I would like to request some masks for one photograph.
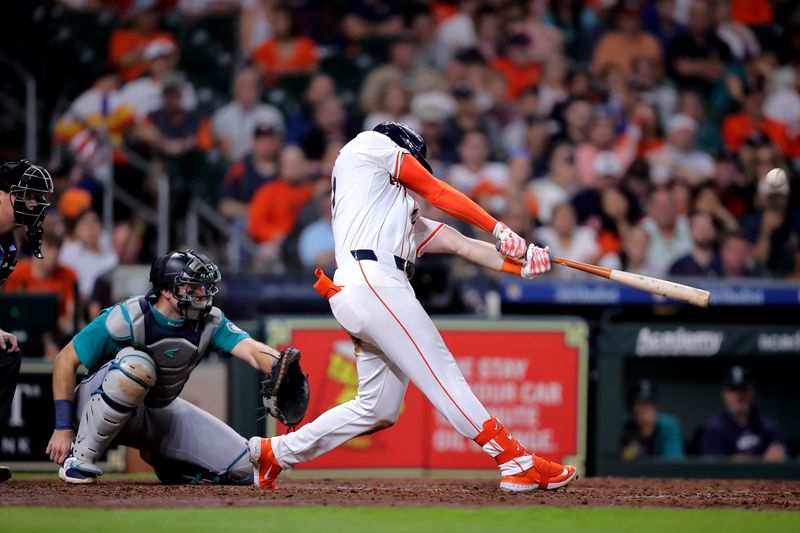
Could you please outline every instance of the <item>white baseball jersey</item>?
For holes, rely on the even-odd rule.
[[[340,266],[352,260],[351,250],[367,249],[390,254],[412,261],[417,257],[417,247],[441,225],[419,217],[419,210],[415,197],[396,179],[403,158],[408,152],[381,133],[367,131],[361,133],[342,148],[333,168],[331,198],[336,260]]]

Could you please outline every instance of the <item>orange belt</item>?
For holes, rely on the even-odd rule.
[[[327,300],[333,297],[337,293],[343,289],[334,283],[323,271],[320,267],[317,267],[314,273],[317,279],[313,286],[316,291]]]

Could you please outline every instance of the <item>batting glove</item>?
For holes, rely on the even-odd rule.
[[[538,275],[548,272],[551,268],[551,255],[549,245],[544,248],[529,244],[520,274],[522,278],[530,279]]]
[[[492,235],[497,239],[496,248],[499,252],[506,256],[519,258],[523,258],[525,255],[526,241],[501,222],[497,222]]]

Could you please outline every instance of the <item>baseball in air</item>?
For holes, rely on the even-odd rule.
[[[768,185],[773,189],[777,189],[784,186],[787,182],[787,174],[783,169],[779,168],[772,168],[766,175],[765,180]]]

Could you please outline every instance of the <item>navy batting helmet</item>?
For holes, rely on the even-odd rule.
[[[205,318],[211,310],[214,296],[218,291],[216,284],[221,280],[221,275],[216,264],[205,255],[189,249],[185,251],[177,251],[169,252],[155,259],[151,265],[150,280],[153,286],[148,296],[157,296],[162,289],[171,291],[178,302],[178,307],[182,315],[189,320],[197,321]],[[191,290],[180,291],[180,286],[185,284],[194,284],[202,286],[203,290],[198,294]]]
[[[378,125],[372,130],[387,136],[391,139],[398,145],[406,150],[421,163],[423,167],[430,172],[432,172],[431,167],[426,160],[427,152],[427,147],[425,142],[419,134],[406,124],[398,122],[383,122]]]

